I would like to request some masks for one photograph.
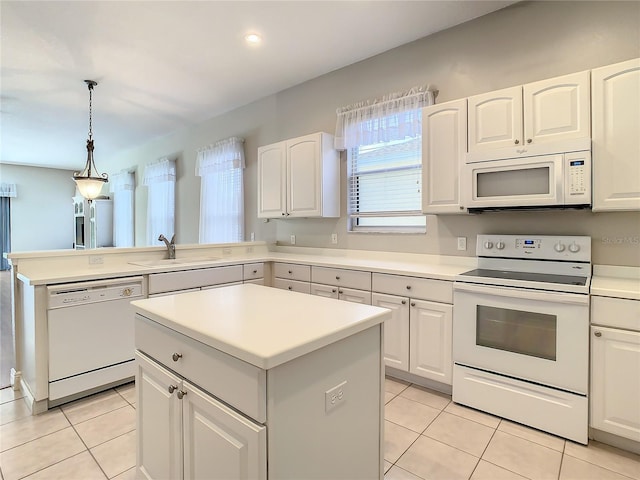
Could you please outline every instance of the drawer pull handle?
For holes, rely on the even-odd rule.
[[[178,387],[173,385],[169,385],[168,390],[168,391],[171,395]]]
[[[415,308],[416,304],[415,302],[411,302],[411,304],[410,304],[413,308],[414,306]]]
[[[594,334],[596,337],[600,337],[602,336],[602,332],[598,331],[595,331]]]
[[[406,288],[407,290],[411,290],[412,287],[409,285],[407,285]]]
[[[182,354],[177,353],[173,353],[172,358],[174,362],[177,362],[181,357],[182,359]]]
[[[178,399],[182,399],[187,393],[187,392],[182,390],[178,390],[177,395]]]

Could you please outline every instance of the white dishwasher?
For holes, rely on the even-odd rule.
[[[48,286],[48,349],[49,405],[60,403],[70,397],[77,397],[84,392],[91,393],[104,387],[127,381],[135,376],[134,348],[134,311],[130,304],[131,300],[143,298],[145,294],[143,276]]]

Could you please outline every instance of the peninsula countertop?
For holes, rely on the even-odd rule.
[[[391,317],[391,311],[383,308],[341,301],[250,284],[239,285],[141,300],[132,302],[136,313],[195,340],[265,370],[272,368],[381,323]]]

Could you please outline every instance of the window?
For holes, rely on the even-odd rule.
[[[244,139],[233,137],[218,142],[198,152],[196,164],[196,175],[201,176],[200,220],[199,243],[227,243],[240,242],[244,240],[244,210],[243,171],[245,164],[243,145]]]
[[[424,88],[414,88],[407,92],[393,94],[384,99],[366,103],[361,103],[338,110],[338,118],[335,141],[337,149],[346,149],[348,157],[348,227],[350,231],[375,232],[424,232],[426,228],[426,218],[422,213],[421,112],[422,108],[433,103],[433,92]]]
[[[16,190],[16,185],[12,183],[1,183],[0,186],[0,264],[0,271],[9,270],[10,268],[8,260],[4,258],[4,253],[11,253],[11,230],[10,207],[10,199],[17,196]]]
[[[114,209],[113,211],[114,247],[134,247],[134,200],[135,178],[134,173],[125,171],[111,175],[110,181],[111,191],[113,194],[113,199]]]
[[[176,173],[175,162],[164,157],[160,161],[146,165],[143,184],[148,187],[147,224],[147,233],[146,237],[147,245],[157,245],[160,234],[171,239],[175,232],[175,185]]]

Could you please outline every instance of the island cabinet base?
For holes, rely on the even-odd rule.
[[[213,386],[218,373],[214,367],[208,371],[206,379],[192,378],[189,370],[175,368],[197,348],[200,354],[210,352],[216,357],[227,356],[228,364],[248,365],[242,361],[141,316],[136,315],[137,405],[138,438],[137,459],[137,477],[147,479],[169,478],[174,479],[308,479],[383,479],[383,401],[384,371],[382,356],[382,324],[373,326],[264,371],[259,398],[267,404],[257,411],[266,411],[266,419],[258,419],[234,405],[221,400]],[[162,361],[139,349],[146,343],[144,337],[153,331],[172,336],[173,353],[181,354],[177,361]]]

